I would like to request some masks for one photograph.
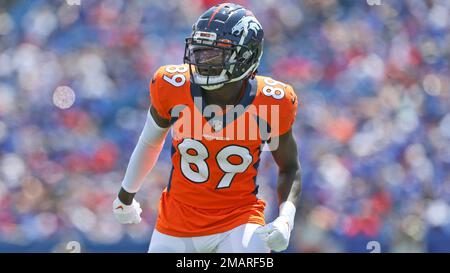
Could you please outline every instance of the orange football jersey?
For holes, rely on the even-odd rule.
[[[172,236],[185,237],[201,236],[224,232],[245,223],[255,223],[264,225],[264,211],[265,203],[256,196],[258,188],[256,184],[257,171],[263,144],[271,137],[282,135],[289,131],[295,119],[298,103],[296,95],[291,86],[274,80],[268,77],[258,76],[248,81],[242,92],[239,102],[235,107],[230,106],[224,110],[217,106],[208,106],[203,98],[200,86],[190,83],[189,65],[168,65],[158,69],[150,84],[150,95],[151,103],[161,117],[171,121],[172,125],[172,168],[168,184],[161,197],[156,227],[158,231]]]

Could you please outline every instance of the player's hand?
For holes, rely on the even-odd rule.
[[[280,216],[272,222],[264,226],[259,227],[255,232],[264,240],[269,248],[274,251],[279,252],[287,249],[289,243],[290,235],[292,228],[289,224],[289,218],[284,216]]]
[[[113,203],[113,212],[118,222],[122,224],[137,224],[141,222],[141,218],[140,215],[142,212],[142,210],[139,203],[134,199],[133,200],[131,204],[132,205],[126,205],[119,200],[119,198],[116,198]]]

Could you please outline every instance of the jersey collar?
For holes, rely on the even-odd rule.
[[[234,115],[232,119],[226,119],[226,115],[219,117],[214,116],[214,112],[210,117],[204,117],[202,110],[207,106],[206,101],[202,96],[201,87],[200,85],[194,83],[190,83],[190,91],[193,102],[198,111],[202,113],[203,118],[212,126],[214,126],[214,124],[217,120],[221,121],[223,125],[221,129],[225,128],[229,124],[234,121],[243,114],[247,110],[248,106],[252,104],[256,96],[257,92],[257,79],[249,79],[245,90],[243,95],[237,105],[242,105],[245,110],[237,112],[237,115]]]

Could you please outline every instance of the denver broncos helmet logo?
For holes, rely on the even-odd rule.
[[[262,29],[262,28],[258,20],[253,16],[245,16],[240,19],[232,29],[232,34],[235,35],[240,35],[243,30],[247,30],[247,32],[250,30],[254,31],[255,35],[257,35],[258,31]]]

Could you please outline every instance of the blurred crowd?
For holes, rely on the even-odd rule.
[[[237,2],[252,10],[263,26],[265,33],[265,48],[259,73],[293,85],[301,102],[294,130],[298,142],[302,168],[303,188],[289,252],[371,252],[374,240],[382,252],[450,252],[450,70],[450,2],[445,0],[374,1],[328,0],[242,0]],[[190,33],[192,25],[202,12],[220,1],[208,0],[144,0],[136,1],[114,0],[97,1],[87,0],[49,1],[4,0],[0,2],[0,251],[67,252],[67,242],[78,241],[83,252],[146,252],[156,217],[160,193],[167,183],[170,169],[170,141],[166,141],[160,160],[137,196],[144,208],[142,224],[133,226],[122,226],[115,221],[111,212],[111,204],[119,188],[130,156],[144,123],[149,102],[148,83],[155,70],[161,65],[182,63],[184,40]],[[264,152],[258,179],[260,195],[268,204],[266,214],[268,221],[277,216],[276,184],[277,168],[270,154]],[[75,102],[67,109],[58,108],[53,101],[54,91],[61,86],[69,86],[75,94]]]

